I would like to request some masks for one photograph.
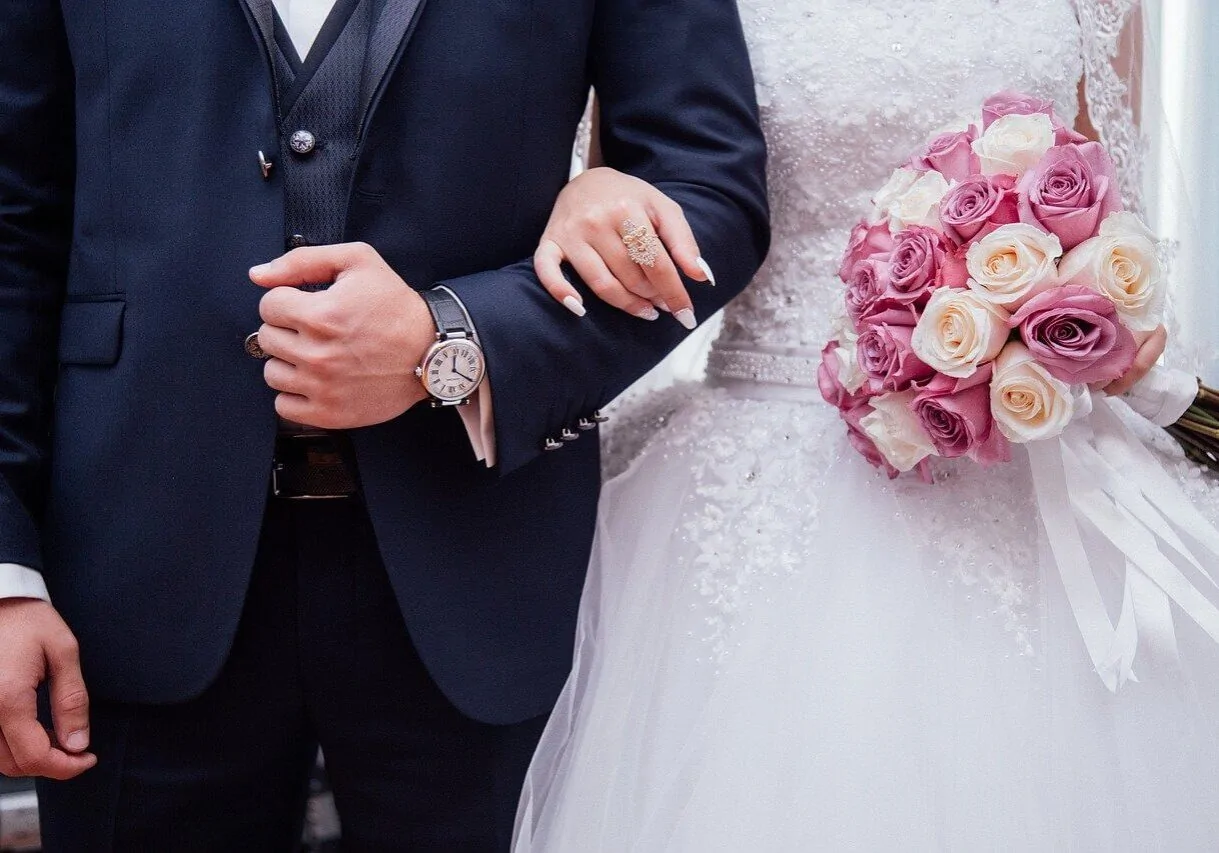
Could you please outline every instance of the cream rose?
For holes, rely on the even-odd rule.
[[[1074,416],[1075,406],[1071,388],[1065,383],[1053,377],[1033,359],[1027,348],[1022,343],[1013,341],[1007,344],[996,360],[990,391],[992,415],[1004,436],[1014,443],[1026,443],[1055,437],[1061,434]]]
[[[903,167],[893,171],[885,184],[872,199],[874,207],[874,221],[878,222],[889,215],[889,210],[899,198],[903,195],[913,186],[920,176],[918,171]]]
[[[838,355],[839,368],[837,378],[848,392],[854,393],[860,389],[867,380],[867,375],[858,364],[857,349],[858,334],[851,330],[843,330],[837,339],[839,344]]]
[[[917,392],[911,391],[887,394],[873,398],[868,402],[874,410],[860,419],[860,427],[890,464],[900,472],[910,471],[924,459],[934,453],[934,447],[910,408],[910,404]]]
[[[939,204],[950,187],[943,175],[933,170],[924,172],[901,167],[893,173],[886,184],[873,199],[877,222],[888,216],[890,230],[893,235],[912,225],[922,225],[939,229]]]
[[[932,170],[924,173],[902,194],[896,198],[889,208],[890,232],[896,234],[910,226],[924,226],[939,229],[939,207],[942,200],[949,190],[951,186],[940,172]]]
[[[1166,299],[1166,285],[1154,236],[1136,215],[1126,212],[1116,212],[1109,215],[1100,226],[1098,236],[1085,241],[1069,252],[1058,267],[1061,282],[1085,285],[1103,294],[1113,301],[1124,325],[1136,332],[1152,331],[1163,322]]]
[[[1038,163],[1055,142],[1055,131],[1050,117],[1043,114],[1020,115],[1012,114],[997,118],[972,145],[974,152],[978,155],[983,175],[1006,174],[1019,177]]]
[[[942,288],[934,292],[916,326],[911,341],[912,349],[923,362],[940,373],[957,378],[968,378],[982,365],[994,359],[1003,347],[1009,333],[1007,312],[968,290]]]
[[[1056,261],[1062,254],[1062,245],[1057,237],[1026,223],[1009,223],[1001,226],[976,242],[967,251],[966,260],[970,289],[986,300],[1014,311],[1034,296],[1059,282],[1059,275]]]

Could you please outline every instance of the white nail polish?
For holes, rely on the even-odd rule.
[[[688,330],[694,330],[698,324],[694,313],[692,309],[687,308],[679,311],[674,314],[675,319]]]
[[[649,306],[646,308],[641,309],[634,315],[643,320],[652,321],[659,319],[660,313],[655,307]]]
[[[562,304],[570,311],[578,317],[584,317],[587,311],[584,305],[575,297],[569,295],[563,299]]]
[[[659,310],[666,313],[672,313],[672,310],[664,300],[655,300],[654,303]]]
[[[702,257],[696,258],[696,263],[707,277],[707,283],[713,286],[717,285],[714,274],[709,265]]]

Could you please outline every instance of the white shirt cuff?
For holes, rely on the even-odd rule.
[[[32,598],[50,602],[50,597],[42,575],[38,572],[23,566],[15,564],[0,564],[0,599],[13,598]]]
[[[492,398],[489,380],[484,380],[468,405],[459,407],[458,411],[477,459],[484,462],[488,468],[494,467],[496,460],[496,449]]]

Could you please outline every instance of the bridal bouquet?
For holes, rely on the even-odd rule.
[[[823,349],[818,381],[824,398],[839,409],[855,449],[892,477],[915,468],[926,478],[928,457],[968,457],[984,465],[1010,460],[1010,444],[1054,438],[1091,405],[1090,389],[1124,375],[1137,352],[1135,333],[1154,331],[1164,317],[1166,286],[1154,236],[1137,216],[1123,209],[1114,164],[1104,147],[1067,128],[1048,101],[1004,92],[984,102],[979,122],[966,129],[941,133],[893,175],[874,197],[871,215],[854,227],[838,273],[845,285],[845,312],[834,338]]]

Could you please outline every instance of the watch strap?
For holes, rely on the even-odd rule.
[[[441,340],[456,337],[474,338],[472,325],[462,305],[455,295],[446,288],[436,288],[422,292],[423,299],[431,312]]]

